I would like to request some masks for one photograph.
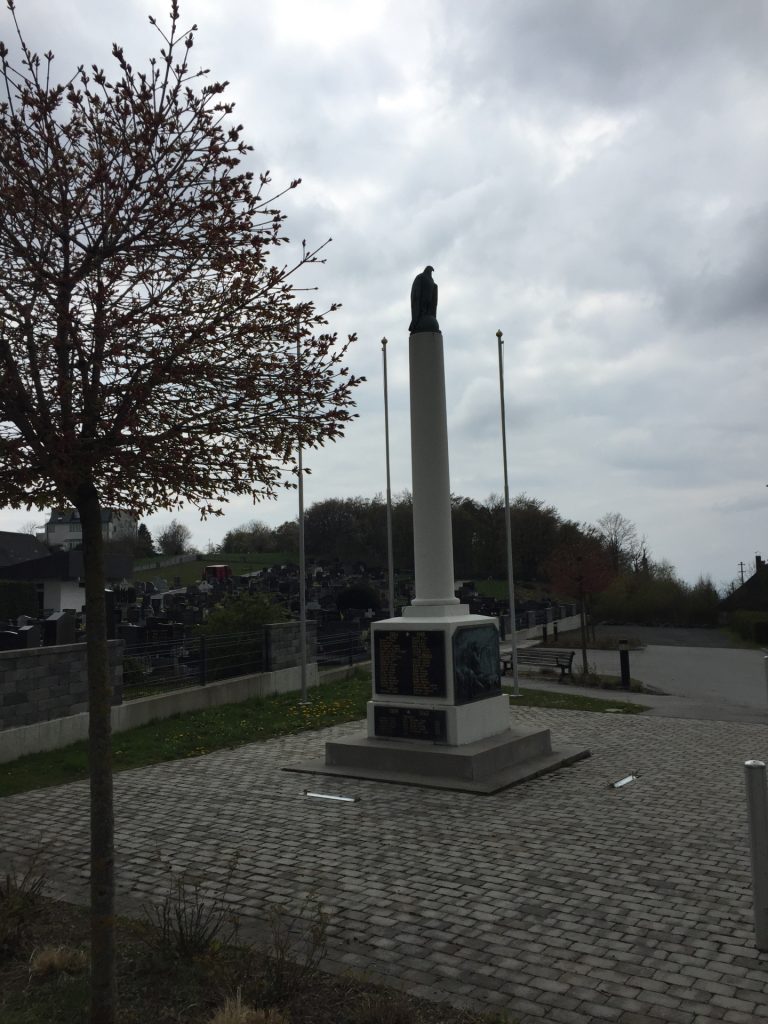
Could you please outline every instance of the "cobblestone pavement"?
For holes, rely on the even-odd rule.
[[[328,967],[355,970],[429,998],[503,1009],[524,1024],[540,1021],[576,1024],[613,1020],[625,1024],[768,1021],[768,956],[754,949],[743,771],[744,759],[768,756],[768,726],[519,708],[513,715],[524,726],[550,725],[554,741],[588,744],[593,758],[490,797],[282,772],[281,767],[321,755],[326,738],[361,732],[360,723],[123,773],[116,777],[118,875],[120,895],[130,901],[153,899],[167,890],[168,868],[193,870],[207,891],[224,897],[257,927],[270,903],[281,902],[295,913],[313,888],[332,915]],[[25,854],[42,838],[59,890],[85,901],[87,880],[87,786],[78,783],[0,800],[0,833],[6,857]],[[358,797],[358,802],[344,804],[305,798],[304,788]],[[633,770],[639,780],[616,791],[607,785]],[[227,885],[227,863],[238,859]]]

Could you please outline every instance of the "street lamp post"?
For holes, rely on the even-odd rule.
[[[511,534],[511,519],[509,497],[508,472],[506,436],[503,356],[503,337],[502,330],[497,330],[499,370],[501,421],[504,477],[506,547],[507,555],[507,570],[510,617],[510,629],[512,645],[513,697],[519,696],[519,685],[516,628],[513,561]]]

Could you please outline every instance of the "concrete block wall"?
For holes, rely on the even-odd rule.
[[[87,678],[86,645],[82,643],[23,650],[0,652],[0,729],[10,729],[81,713],[87,711],[88,687]],[[109,646],[110,673],[113,689],[113,705],[122,704],[122,641],[110,641]]]
[[[298,665],[300,658],[300,630],[298,621],[272,624],[265,627],[266,636],[267,668],[271,671],[277,671]],[[308,662],[316,661],[316,622],[308,621],[306,625],[307,635],[307,658]]]

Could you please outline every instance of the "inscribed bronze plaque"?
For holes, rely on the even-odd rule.
[[[446,742],[447,738],[446,712],[442,710],[374,705],[374,732],[377,737],[398,738],[436,742]]]
[[[374,630],[374,643],[375,693],[384,695],[413,696],[425,698],[445,697],[447,693],[444,631],[440,630]]]
[[[457,628],[453,638],[454,690],[456,704],[463,704],[498,695],[502,692],[501,687],[499,644],[498,632],[493,624]]]

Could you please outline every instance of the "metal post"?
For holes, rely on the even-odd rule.
[[[200,636],[200,684],[204,686],[207,682],[207,638],[204,636]]]
[[[385,427],[386,475],[387,540],[388,560],[388,583],[389,605],[389,617],[393,618],[395,613],[394,596],[394,578],[393,555],[391,483],[390,478],[390,459],[389,436],[387,364],[386,348],[388,341],[384,336],[381,341],[382,346],[383,368]]]
[[[302,425],[301,382],[301,340],[298,336],[296,346],[297,370],[298,381],[297,400],[298,491],[299,519],[299,614],[301,689],[301,703],[308,703],[307,688],[307,654],[306,631],[306,603],[305,582],[306,578],[304,532],[304,485],[301,429]]]
[[[627,639],[620,639],[619,644],[620,667],[621,677],[621,686],[625,689],[630,689],[629,645]]]
[[[766,696],[768,700],[768,654],[764,658],[764,667],[766,686]]]
[[[510,513],[507,458],[505,412],[503,356],[503,339],[502,330],[496,332],[498,344],[501,420],[504,476],[506,545],[507,551],[507,567],[509,602],[512,663],[513,675],[513,697],[519,696],[518,657],[517,652],[514,583],[513,561],[511,535],[511,517]]]
[[[766,784],[766,767],[764,762],[756,760],[745,761],[745,776],[753,887],[753,908],[756,948],[762,951],[768,951],[768,788]]]

